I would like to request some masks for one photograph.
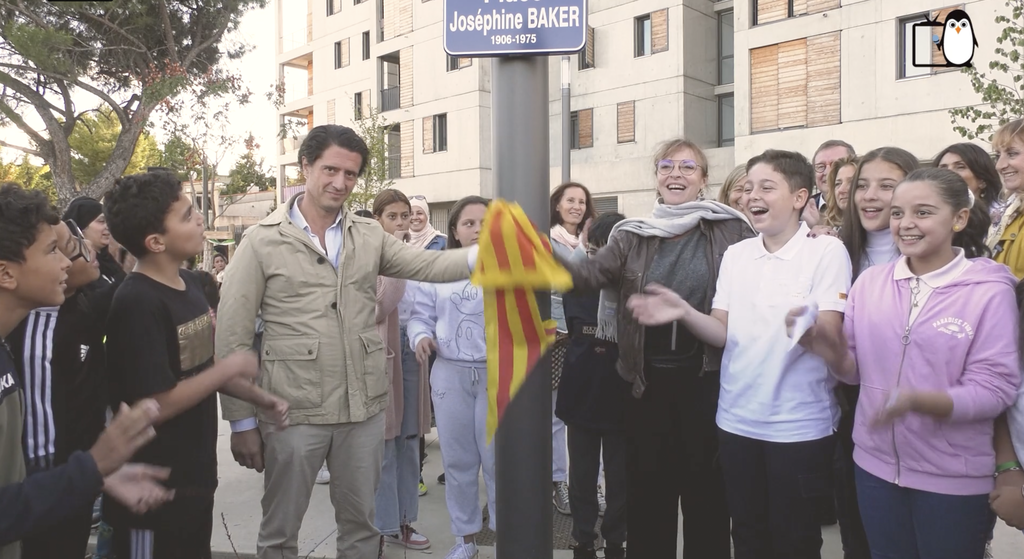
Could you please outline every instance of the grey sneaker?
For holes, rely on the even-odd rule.
[[[597,498],[599,510],[599,516],[603,517],[605,513],[607,505],[605,496],[602,489],[600,485],[598,485],[597,490]]]
[[[553,487],[553,503],[559,513],[566,515],[570,515],[570,508],[568,492],[568,486],[567,482],[554,482]]]
[[[986,544],[984,555],[984,559],[994,559],[994,555],[992,549],[992,542],[990,539]]]
[[[325,464],[321,468],[316,476],[315,483],[321,485],[330,483],[330,473],[325,462]]]
[[[477,559],[479,556],[479,552],[475,543],[457,543],[451,549],[446,556],[446,559]]]

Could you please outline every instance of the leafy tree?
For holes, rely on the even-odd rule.
[[[378,110],[371,108],[368,113],[354,122],[354,128],[357,133],[366,143],[369,150],[369,158],[364,173],[359,179],[355,189],[350,195],[348,199],[351,208],[368,208],[379,192],[394,185],[394,181],[388,178],[388,149],[387,138],[394,125],[387,122]]]
[[[963,68],[962,73],[969,75],[974,91],[981,95],[981,104],[958,108],[950,110],[951,121],[955,131],[968,140],[979,139],[988,140],[992,132],[999,126],[1024,115],[1024,60],[1021,49],[1024,45],[1024,0],[1007,0],[1006,5],[1010,10],[1010,16],[999,14],[994,20],[1003,30],[995,39],[998,46],[993,50],[998,57],[989,63],[989,74],[973,66]]]
[[[256,158],[255,151],[259,149],[259,144],[255,142],[251,132],[245,142],[247,150],[238,160],[229,173],[230,179],[224,192],[226,194],[239,194],[247,192],[251,187],[256,186],[261,191],[266,191],[276,183],[275,178],[265,171],[265,158]]]
[[[52,2],[16,0],[0,0],[0,126],[13,125],[30,138],[31,145],[23,146],[0,140],[0,145],[40,157],[49,165],[61,206],[78,194],[99,195],[103,188],[125,172],[150,116],[158,109],[172,117],[182,106],[176,102],[186,95],[200,105],[225,96],[235,96],[240,104],[248,101],[248,93],[238,78],[218,67],[223,60],[240,58],[248,49],[246,45],[226,44],[225,36],[238,28],[242,15],[252,8],[264,8],[269,0],[205,0],[201,2],[173,2],[166,0],[119,0],[112,2]],[[76,188],[73,151],[70,140],[84,113],[77,109],[74,96],[85,92],[99,99],[114,115],[121,126],[109,158],[88,184]],[[34,109],[43,125],[38,129],[27,121],[22,113]]]
[[[161,166],[175,170],[182,181],[193,181],[201,176],[201,164],[196,158],[191,156],[193,152],[192,144],[178,135],[172,135],[164,144],[161,152]]]
[[[10,162],[0,161],[0,181],[12,181],[18,183],[26,188],[40,190],[46,193],[52,201],[56,202],[56,192],[54,188],[52,177],[47,166],[41,166],[33,164],[28,155],[22,155],[20,159],[16,159]]]
[[[72,152],[72,170],[77,183],[83,185],[90,184],[100,173],[114,150],[122,127],[111,109],[98,109],[95,115],[83,114],[68,139]],[[139,137],[124,174],[133,174],[145,171],[147,167],[161,165],[162,155],[155,139],[148,131],[142,131]]]

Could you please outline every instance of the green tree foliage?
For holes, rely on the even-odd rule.
[[[248,92],[238,78],[219,67],[224,60],[240,58],[249,48],[225,38],[239,26],[242,15],[250,9],[266,7],[268,0],[204,0],[200,2],[175,2],[167,0],[119,0],[111,2],[46,2],[39,0],[0,0],[0,126],[15,126],[30,139],[30,145],[14,145],[0,139],[0,145],[40,157],[49,166],[61,206],[79,194],[97,195],[129,167],[137,143],[151,115],[158,110],[172,116],[182,105],[172,102],[186,96],[201,105],[229,95],[240,105],[248,101]],[[121,127],[109,158],[88,184],[76,185],[73,151],[70,140],[84,113],[79,111],[74,100],[84,92],[98,98],[115,117]],[[34,126],[23,114],[34,110],[42,127]]]
[[[251,187],[256,186],[261,191],[265,191],[271,188],[276,182],[273,176],[267,173],[264,158],[257,159],[255,152],[260,148],[259,144],[255,142],[251,132],[245,141],[246,151],[237,161],[229,173],[229,181],[224,191],[225,194],[239,194],[247,192]]]
[[[7,181],[13,181],[27,188],[45,191],[52,201],[56,202],[56,196],[51,173],[46,165],[41,166],[33,164],[28,155],[23,155],[19,158],[6,163],[0,158],[0,182]]]
[[[366,143],[369,150],[369,158],[363,175],[359,179],[356,187],[347,200],[352,209],[368,208],[379,192],[394,185],[394,181],[389,178],[388,169],[389,162],[387,138],[394,125],[386,121],[379,111],[371,108],[367,114],[354,122],[354,129]]]
[[[161,166],[175,170],[182,181],[193,181],[201,176],[201,161],[195,156],[191,143],[178,135],[172,135],[164,144],[161,151]]]
[[[100,109],[94,114],[83,114],[68,139],[72,152],[72,170],[78,184],[85,185],[92,183],[100,173],[113,152],[121,132],[121,125],[110,109]],[[154,137],[148,131],[143,131],[139,137],[124,174],[144,173],[147,167],[160,165],[162,161],[162,154]]]
[[[979,139],[988,140],[992,132],[1001,125],[1024,116],[1024,61],[1021,50],[1024,45],[1024,0],[1007,0],[1006,5],[1010,10],[1010,16],[999,14],[994,21],[1002,30],[995,40],[998,46],[993,50],[997,57],[988,64],[988,72],[982,72],[976,67],[966,67],[961,71],[969,76],[973,88],[981,97],[981,104],[950,110],[951,121],[955,131],[968,140]]]

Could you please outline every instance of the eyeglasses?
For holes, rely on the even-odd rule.
[[[814,170],[818,173],[825,173],[834,162],[835,161],[831,161],[826,163],[818,163],[813,166]]]
[[[409,199],[414,200],[421,200],[426,201],[426,197],[423,195],[412,195],[414,196],[409,196]]]
[[[77,253],[68,257],[71,263],[80,258],[82,259],[87,263],[91,263],[92,259],[90,251],[86,245],[84,235],[79,227],[72,219],[64,220],[64,221],[77,245]]]
[[[704,168],[692,160],[680,160],[678,161],[667,159],[658,162],[656,166],[658,174],[663,175],[669,175],[678,167],[680,174],[684,176],[691,176],[699,169],[704,170]]]

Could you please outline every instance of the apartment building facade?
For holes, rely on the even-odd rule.
[[[600,211],[617,210],[631,216],[646,215],[654,200],[653,156],[660,142],[681,135],[703,146],[709,158],[711,187],[719,185],[733,166],[768,148],[796,149],[810,155],[821,141],[840,137],[863,151],[883,145],[899,145],[928,160],[944,146],[960,140],[949,121],[948,109],[979,102],[967,78],[956,69],[914,67],[911,63],[914,47],[920,60],[942,62],[942,55],[913,26],[959,7],[970,13],[979,37],[974,63],[986,68],[995,46],[995,16],[1007,12],[1003,0],[975,0],[953,4],[942,0],[590,0],[587,48],[571,58],[571,177],[591,188]],[[396,187],[409,194],[424,194],[431,202],[435,227],[444,221],[451,203],[468,194],[493,196],[489,59],[450,58],[442,49],[442,0],[276,0],[279,72],[286,100],[277,118],[301,122],[306,127],[329,123],[350,125],[373,108],[396,127],[388,138],[389,170]],[[551,187],[561,178],[561,63],[552,56],[549,75]],[[279,185],[296,172],[300,137],[279,142]],[[278,188],[283,200],[302,188]]]

